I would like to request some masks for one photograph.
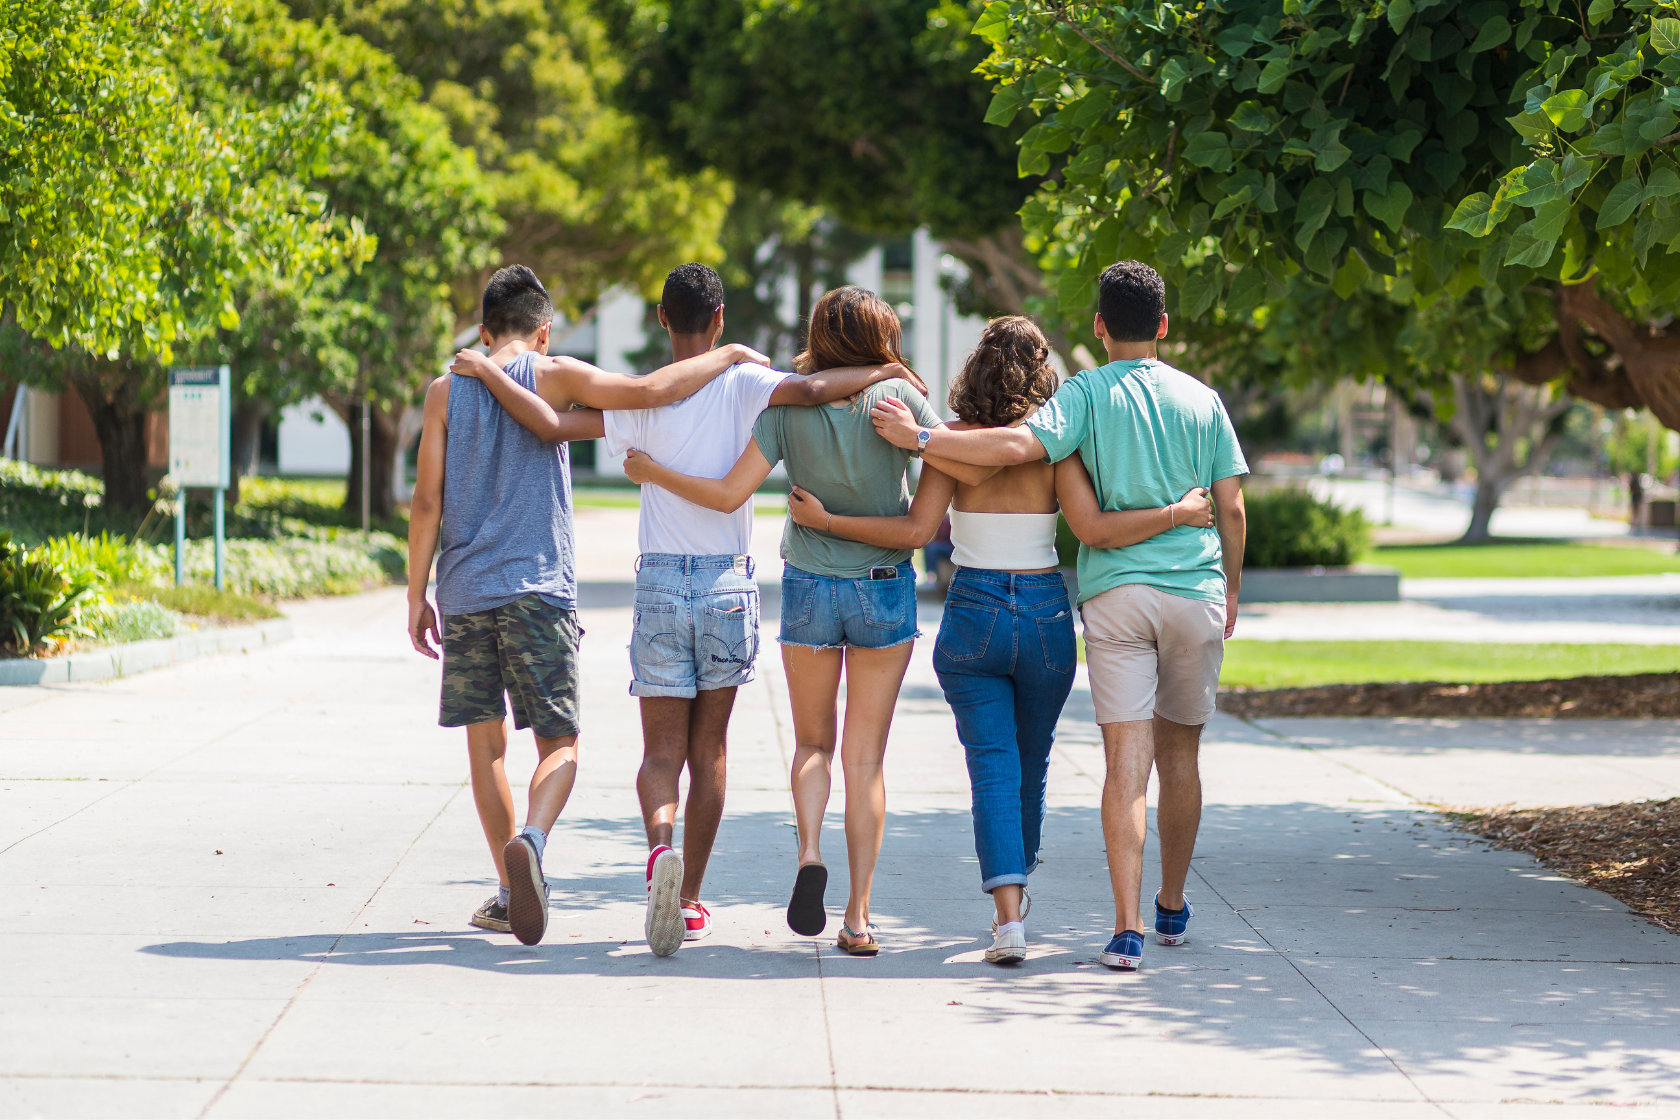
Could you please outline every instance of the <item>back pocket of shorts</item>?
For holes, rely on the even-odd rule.
[[[1046,666],[1053,672],[1068,673],[1073,671],[1078,656],[1071,612],[1064,610],[1050,618],[1041,618],[1037,620],[1040,640]]]
[[[902,578],[888,580],[853,580],[859,598],[861,614],[867,624],[884,629],[896,629],[904,625],[906,602],[913,594],[913,582]]]
[[[683,658],[686,646],[676,605],[672,603],[638,602],[633,615],[632,653],[635,661],[648,665],[668,664]]]
[[[784,576],[781,583],[780,621],[783,627],[803,627],[811,621],[818,589],[819,580]]]
[[[700,632],[697,636],[700,660],[716,668],[743,671],[753,663],[758,637],[758,619],[753,598],[745,595],[718,596],[704,606],[699,616]]]

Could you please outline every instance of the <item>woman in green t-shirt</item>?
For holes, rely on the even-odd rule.
[[[837,740],[837,697],[843,670],[847,684],[847,710],[838,741],[846,777],[845,823],[851,890],[837,944],[851,954],[872,956],[879,952],[878,930],[870,921],[870,891],[885,827],[883,756],[901,683],[917,636],[914,572],[909,549],[878,547],[796,524],[789,518],[784,531],[780,638],[797,740],[791,775],[800,838],[797,876],[787,917],[794,932],[815,937],[827,927],[823,899],[827,876],[820,852],[820,830],[830,793],[832,762]],[[632,450],[625,462],[626,474],[639,483],[654,483],[700,506],[727,512],[748,501],[777,461],[786,461],[789,479],[840,515],[902,517],[911,507],[906,471],[910,454],[877,437],[870,416],[874,403],[891,396],[910,408],[929,429],[942,423],[926,402],[924,385],[906,368],[906,378],[880,381],[856,397],[824,407],[772,407],[763,412],[738,463],[723,480],[678,475]],[[903,364],[901,326],[891,306],[869,291],[850,286],[826,293],[812,310],[807,350],[795,358],[801,373],[847,365]],[[939,466],[960,478],[981,478],[981,469],[940,461]]]

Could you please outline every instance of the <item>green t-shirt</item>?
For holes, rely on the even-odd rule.
[[[855,516],[901,516],[907,513],[911,502],[905,469],[913,453],[893,446],[875,433],[870,414],[876,402],[891,395],[909,406],[922,426],[933,427],[942,423],[921,393],[903,379],[892,379],[872,384],[854,404],[770,407],[760,415],[753,429],[753,439],[771,466],[785,459],[790,480],[819,499],[830,513]],[[840,577],[866,576],[872,566],[895,565],[909,558],[910,551],[881,548],[797,525],[789,516],[785,526],[780,555],[791,564],[812,573]]]
[[[1162,507],[1178,500],[1191,488],[1249,472],[1224,404],[1212,388],[1155,359],[1114,362],[1073,376],[1027,422],[1054,463],[1078,451],[1090,475],[1102,511]],[[1223,602],[1225,589],[1220,538],[1213,528],[1178,527],[1122,549],[1093,549],[1082,544],[1077,558],[1080,602],[1122,584],[1142,583],[1182,597]]]

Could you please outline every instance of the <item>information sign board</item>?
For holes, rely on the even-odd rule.
[[[230,423],[230,369],[226,365],[218,367],[175,368],[169,374],[169,472],[178,487],[225,487],[231,484]]]

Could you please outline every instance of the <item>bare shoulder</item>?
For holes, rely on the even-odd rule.
[[[453,375],[447,373],[431,381],[426,390],[424,402],[424,411],[429,414],[436,410],[446,408],[451,385],[455,379]]]

